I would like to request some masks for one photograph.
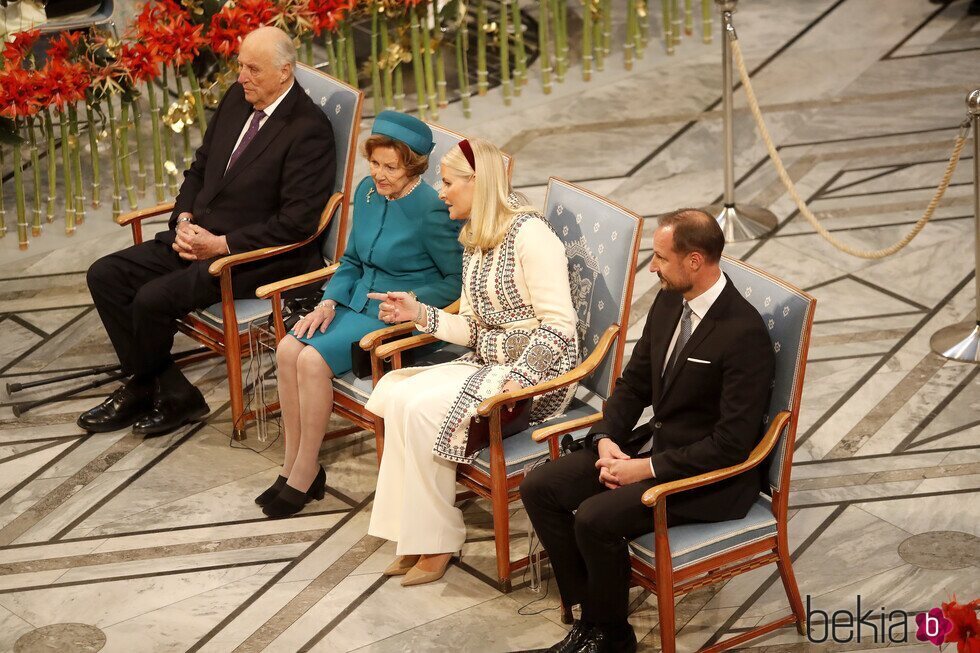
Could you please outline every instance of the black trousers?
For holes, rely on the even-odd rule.
[[[602,626],[621,627],[627,624],[630,568],[627,540],[653,531],[653,510],[644,506],[641,501],[642,494],[657,483],[652,479],[611,490],[599,483],[595,464],[599,456],[593,448],[588,447],[547,463],[531,472],[519,486],[523,503],[536,532],[549,556],[563,602],[568,606],[581,604],[583,620]],[[682,522],[668,513],[668,525]]]
[[[124,371],[140,380],[151,380],[174,363],[170,353],[176,331],[176,320],[194,310],[203,308],[220,301],[220,286],[217,278],[210,275],[207,268],[211,261],[184,261],[166,244],[154,239],[99,258],[88,270],[87,282],[96,307]]]

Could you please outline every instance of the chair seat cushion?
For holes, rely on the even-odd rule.
[[[530,436],[535,430],[562,422],[580,418],[597,413],[598,409],[590,404],[599,403],[594,396],[578,397],[573,399],[565,413],[535,425],[524,431],[513,435],[503,440],[504,454],[508,478],[524,472],[525,467],[549,457],[548,442],[535,443]],[[487,447],[478,454],[472,465],[487,474],[490,474],[490,451]],[[573,439],[578,440],[586,436],[589,429],[584,428],[571,433]]]
[[[238,299],[234,301],[239,334],[248,332],[249,324],[257,320],[268,317],[272,312],[272,306],[270,301],[266,299]],[[222,304],[218,302],[202,310],[194,311],[194,315],[219,330],[224,330],[224,324],[222,310]]]
[[[335,391],[362,404],[366,403],[371,394],[373,387],[373,383],[370,377],[362,379],[355,376],[352,371],[339,376],[334,379],[334,387]],[[452,361],[469,352],[469,349],[455,345],[446,345],[438,349],[417,354],[413,366],[427,366]]]
[[[751,507],[747,515],[742,519],[711,523],[700,523],[679,525],[668,529],[668,536],[674,570],[678,570],[715,555],[740,547],[776,534],[776,520],[773,515],[770,497],[760,493],[759,497]],[[654,536],[652,532],[630,541],[631,553],[652,566],[654,563]]]

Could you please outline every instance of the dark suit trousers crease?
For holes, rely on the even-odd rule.
[[[94,302],[124,371],[142,380],[150,380],[174,363],[170,353],[176,331],[176,320],[196,309],[203,308],[220,301],[220,286],[217,278],[211,276],[207,269],[211,261],[184,261],[166,244],[155,239],[108,255],[96,261],[88,270],[87,281]]]
[[[595,463],[599,456],[593,448],[587,447],[545,464],[531,472],[521,484],[521,496],[529,517],[549,557],[565,605],[582,604],[582,619],[599,625],[622,626],[627,620],[630,569],[627,540],[653,531],[653,510],[641,504],[642,493],[657,483],[652,479],[610,490],[599,483]],[[669,525],[681,522],[668,514]]]

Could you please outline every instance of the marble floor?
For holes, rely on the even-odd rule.
[[[321,458],[328,471],[329,493],[292,520],[265,521],[251,499],[275,477],[283,451],[275,432],[232,443],[223,365],[212,360],[188,368],[214,409],[207,421],[165,437],[144,440],[125,431],[87,436],[74,425],[78,413],[101,400],[111,384],[14,416],[13,406],[68,387],[68,383],[0,395],[0,651],[517,651],[546,647],[563,636],[553,581],[532,589],[529,576],[516,574],[514,592],[502,595],[495,586],[491,517],[483,501],[465,503],[468,537],[463,559],[437,584],[405,589],[379,574],[393,554],[393,546],[365,534],[377,471],[373,436],[363,431],[325,443]],[[776,231],[761,240],[731,244],[726,251],[808,290],[818,301],[793,472],[789,538],[800,588],[816,610],[854,610],[855,602],[913,615],[950,599],[980,598],[980,367],[943,360],[929,349],[934,332],[974,316],[972,161],[969,147],[932,222],[904,251],[880,260],[856,259],[833,248],[803,219],[779,183],[739,93],[736,97],[737,199],[767,207],[780,218]],[[735,22],[755,88],[775,141],[797,187],[825,226],[848,244],[877,249],[898,240],[920,216],[939,180],[965,110],[964,97],[980,83],[980,19],[967,15],[967,0],[760,0],[742,3]],[[627,74],[615,58],[587,84],[573,78],[544,96],[533,83],[507,108],[492,91],[465,120],[455,105],[439,118],[447,127],[492,139],[516,157],[515,185],[540,203],[549,175],[573,180],[646,216],[717,201],[722,187],[719,47],[688,40],[669,58],[655,47]],[[114,360],[86,289],[84,272],[93,259],[128,243],[102,208],[69,239],[53,229],[21,253],[12,234],[0,240],[0,375],[4,384],[28,382]],[[690,652],[787,610],[775,570],[764,568],[685,596],[678,607],[678,650]],[[908,641],[813,644],[789,628],[748,643],[748,651],[933,649],[915,641],[913,625]],[[643,651],[660,647],[656,601],[635,589],[632,621]],[[631,347],[658,286],[645,269],[638,274],[630,331]],[[527,520],[519,504],[512,504],[513,555],[527,549]],[[640,264],[649,262],[653,221],[647,221]]]

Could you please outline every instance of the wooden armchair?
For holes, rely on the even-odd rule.
[[[498,577],[500,590],[510,592],[512,572],[527,567],[528,558],[511,561],[508,504],[519,499],[519,486],[528,467],[549,456],[547,445],[534,441],[531,429],[503,440],[500,433],[500,411],[521,399],[534,397],[575,383],[580,384],[578,393],[564,414],[545,422],[545,427],[556,436],[576,432],[583,436],[586,427],[598,418],[601,403],[609,396],[622,364],[640,236],[641,217],[604,198],[557,178],[551,178],[548,187],[544,213],[565,245],[574,302],[578,316],[578,333],[583,361],[572,370],[550,381],[515,392],[497,395],[483,402],[478,409],[479,417],[490,420],[491,445],[479,453],[472,465],[458,465],[458,482],[477,495],[490,500],[492,504]],[[379,359],[394,358],[393,368],[399,365],[397,357],[404,351],[435,340],[426,333],[379,347],[374,351]]]
[[[210,265],[209,272],[220,279],[221,301],[207,308],[193,312],[178,322],[178,330],[225,358],[228,375],[234,439],[244,440],[247,420],[254,419],[254,411],[245,412],[242,379],[242,358],[251,354],[249,339],[250,324],[271,314],[269,303],[258,299],[235,299],[232,292],[232,277],[235,267],[288,252],[320,238],[331,224],[336,228],[332,230],[342,233],[348,212],[363,93],[317,70],[297,63],[296,80],[319,105],[328,116],[334,131],[337,162],[337,171],[334,192],[320,217],[316,233],[300,242],[226,256],[216,260]],[[115,222],[131,228],[135,245],[143,241],[142,226],[145,219],[171,215],[174,205],[170,202],[119,216]],[[323,248],[330,248],[329,241]]]
[[[793,450],[811,328],[816,300],[800,290],[740,261],[724,257],[721,266],[733,283],[762,316],[768,326],[775,353],[776,367],[768,413],[763,420],[764,435],[744,463],[652,487],[641,497],[644,504],[654,509],[653,532],[630,542],[632,581],[657,595],[663,652],[671,653],[675,650],[674,597],[775,562],[793,612],[703,649],[711,652],[725,650],[794,622],[801,633],[805,632],[805,616],[793,570],[787,542],[787,509]],[[670,496],[740,474],[767,463],[770,494],[761,494],[744,519],[666,527],[666,505]],[[555,439],[543,430],[535,434],[536,440]],[[566,609],[565,620],[572,620]]]

